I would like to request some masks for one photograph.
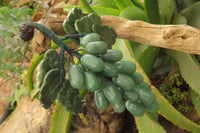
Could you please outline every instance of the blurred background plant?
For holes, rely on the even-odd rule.
[[[0,0],[0,53],[0,77],[7,78],[19,78],[19,77],[23,70],[27,69],[27,67],[26,63],[30,61],[29,59],[31,59],[31,55],[32,55],[30,51],[29,42],[25,42],[20,39],[19,36],[19,26],[24,23],[30,21],[33,16],[38,10],[42,10],[42,12],[45,12],[44,8],[41,8],[41,6],[45,6],[47,4],[43,4],[45,0],[29,0],[31,1],[15,0],[11,1],[7,0]]]
[[[0,12],[0,58],[0,77],[7,78],[19,77],[23,70],[27,68],[24,64],[27,60],[27,55],[29,51],[30,51],[28,46],[29,44],[23,41],[19,38],[19,26],[25,22],[30,21],[29,10],[30,9],[26,6],[18,7],[12,7],[12,3],[11,2],[7,3],[3,1],[1,1]]]

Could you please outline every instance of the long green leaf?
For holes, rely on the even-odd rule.
[[[35,54],[33,58],[29,67],[28,73],[27,76],[27,83],[29,91],[32,91],[34,89],[34,85],[33,76],[35,70],[37,66],[43,58],[44,56],[44,54],[39,55]]]
[[[87,0],[80,0],[82,5],[83,5],[83,6],[87,11],[87,13],[96,13],[93,9],[89,4]]]
[[[99,15],[101,16],[104,15],[109,15],[118,16],[120,12],[120,10],[111,8],[104,7],[92,6],[93,10]],[[64,11],[72,11],[70,10],[74,7],[76,7],[80,8],[83,12],[83,13],[87,13],[86,9],[82,6],[78,5],[76,6],[72,5],[74,6],[67,5],[63,7]]]
[[[159,53],[160,49],[157,47],[150,46],[142,44],[138,46],[133,49],[134,52],[137,60],[140,64],[143,69],[146,73],[148,76],[152,70],[153,66],[154,63]]]
[[[97,1],[101,6],[102,7],[115,8],[117,8],[114,2],[112,1],[114,0],[97,0]]]
[[[145,12],[145,11],[140,8],[135,6],[130,6],[132,7],[128,7],[122,10],[121,11],[119,15],[121,17],[132,20],[140,20],[148,22],[149,21],[147,16]]]
[[[120,9],[124,9],[130,6],[134,6],[134,5],[131,0],[114,0],[114,2],[115,2],[117,7]]]
[[[199,14],[200,8],[200,1],[196,2],[190,6],[181,11],[180,14],[181,14],[186,17],[188,21],[188,25],[194,26],[200,29],[200,22],[199,24],[200,16],[200,12]]]
[[[173,24],[187,24],[187,19],[182,15],[178,13],[175,13],[173,16],[173,18],[171,22]]]
[[[189,131],[191,131],[195,133],[198,133],[200,130],[200,125],[197,124],[191,121],[187,118],[184,116],[173,107],[163,96],[153,85],[151,85],[152,91],[156,96],[156,98],[160,105],[160,108],[158,112],[167,119],[169,120],[176,125]],[[148,83],[150,84],[150,80],[149,79],[146,75],[141,68],[141,67],[136,61],[134,57],[134,55],[132,51],[131,50],[130,46],[127,44],[126,44],[124,40],[117,40],[116,44],[114,46],[115,49],[119,49],[123,52],[124,56],[123,55],[123,60],[131,60],[135,62],[137,66],[137,70],[136,71],[140,73],[144,76],[144,80]],[[146,132],[148,132],[147,130]]]
[[[162,128],[164,127],[162,127],[157,123],[152,120],[145,114],[143,117],[135,117],[135,121],[136,121],[137,128],[139,131],[139,133],[166,133],[166,131]]]
[[[194,92],[191,88],[190,92],[191,96],[194,106],[194,107],[196,110],[199,116],[200,116],[200,94],[199,96],[196,92],[195,94],[195,90]]]
[[[50,129],[50,133],[66,133],[66,131],[67,129],[69,133],[69,131],[70,127],[67,126],[71,124],[68,123],[71,123],[71,117],[70,113],[65,110],[63,106],[58,103],[57,104],[55,108],[54,112],[52,116],[51,124]]]
[[[160,24],[160,17],[158,5],[158,1],[156,0],[144,0],[144,5],[146,13],[148,17],[150,23],[156,24]]]
[[[184,9],[188,7],[197,1],[198,0],[176,0],[176,2],[178,10],[180,10]]]
[[[169,24],[171,21],[172,16],[174,11],[175,4],[175,0],[158,0],[159,6],[159,11],[163,13],[160,15],[163,15],[165,22],[165,24]]]
[[[198,62],[197,61],[194,56],[187,53],[177,51],[173,50],[166,50],[166,53],[171,56],[175,59],[179,66],[179,69],[182,76],[189,85],[194,91],[200,95],[200,66]]]
[[[145,3],[141,2],[141,0],[132,0],[133,3],[137,6],[143,10],[144,10],[144,4]]]

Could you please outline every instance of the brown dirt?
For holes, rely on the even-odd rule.
[[[77,115],[73,121],[71,131],[73,133],[123,133],[132,133],[134,129],[135,125],[134,124],[134,118],[127,112],[121,113],[117,113],[113,111],[111,104],[109,107],[106,111],[101,111],[97,109],[94,100],[93,96],[94,97],[93,93],[88,93],[85,97],[84,102],[85,100],[84,107],[84,114],[89,124],[89,126],[87,126],[83,124],[81,119],[80,119]],[[126,122],[130,122],[129,124]]]
[[[6,100],[4,100],[5,97],[9,97],[13,96],[14,92],[14,90],[11,84],[10,80],[6,79],[0,78],[0,118],[1,118],[3,114],[6,109],[6,106],[7,108],[9,102]],[[13,82],[16,86],[17,83],[16,80],[13,80]]]

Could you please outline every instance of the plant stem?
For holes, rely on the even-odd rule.
[[[66,43],[63,42],[63,40],[71,39],[72,38],[81,37],[85,35],[86,34],[75,34],[71,35],[73,34],[67,35],[65,36],[60,38],[52,31],[46,27],[38,23],[32,22],[30,22],[25,24],[29,27],[35,28],[45,35],[51,39],[55,42],[55,44],[59,45],[61,48],[63,44],[65,50],[70,54],[70,51],[73,49],[69,46],[64,44]],[[80,58],[81,56],[81,54],[77,52],[74,52],[75,56],[77,56],[77,58]]]
[[[45,35],[49,37],[51,39],[58,45],[61,47],[63,45],[65,45],[63,41],[52,31],[46,27],[38,23],[32,22],[27,23],[27,26],[30,27],[35,28],[41,32]],[[66,51],[70,51],[72,48],[69,46],[64,47],[66,48]]]
[[[63,37],[60,37],[60,38],[62,41],[74,38],[81,37],[85,36],[87,34],[85,33],[80,33],[76,34],[73,34],[67,35]]]
[[[63,87],[64,79],[65,79],[65,75],[64,62],[64,45],[61,45],[59,57],[60,56],[59,58],[60,60],[60,87]]]
[[[46,27],[40,24],[33,22],[28,22],[30,23],[26,23],[26,26],[33,28],[35,28],[45,35],[51,39],[59,46],[60,46],[60,53],[59,57],[60,63],[60,87],[62,87],[64,82],[65,77],[64,60],[64,55],[65,49],[70,55],[71,53],[69,52],[73,51],[73,52],[76,57],[80,59],[80,58],[82,55],[76,51],[74,51],[72,50],[74,49],[67,45],[64,45],[66,44],[62,41],[67,40],[72,38],[81,37],[85,35],[86,34],[79,34],[67,35],[63,37],[59,37],[52,31]],[[33,85],[31,84],[30,85],[31,90],[33,89]],[[29,80],[32,81],[32,79]],[[29,75],[28,77],[30,77]],[[29,82],[31,83],[33,82]]]

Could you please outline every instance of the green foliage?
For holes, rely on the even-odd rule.
[[[41,89],[42,86],[44,81],[44,78],[48,71],[52,69],[59,68],[59,65],[58,54],[55,50],[51,49],[50,49],[46,51],[44,55],[44,57],[38,66],[38,71],[36,77],[37,84],[37,88]]]
[[[63,105],[66,110],[72,113],[73,113],[77,114],[82,112],[83,108],[82,110],[82,102],[80,98],[79,97],[79,92],[78,90],[71,87],[70,86],[69,82],[67,81],[65,81],[65,88],[62,88],[60,92],[59,91],[58,101],[59,101],[61,105]]]
[[[76,33],[76,30],[74,25],[76,20],[82,17],[83,16],[82,11],[78,8],[74,8],[70,11],[72,12],[69,12],[66,18],[63,23],[63,27],[66,33],[72,33],[70,34],[75,33]]]
[[[17,35],[19,34],[18,27],[25,22],[29,21],[28,20],[28,8],[25,6],[18,8],[12,8],[4,7],[0,8],[0,24],[1,22],[0,29],[1,29],[0,32],[0,36],[3,37],[12,37],[13,35]]]
[[[68,112],[66,110],[61,104],[57,103],[53,113],[52,118],[50,129],[50,133],[64,133],[68,131],[69,131],[69,127],[66,126],[71,123],[72,119],[72,114],[71,114]],[[66,124],[67,123],[69,124]]]
[[[89,15],[82,17],[81,18],[76,20],[75,22],[75,26],[74,24],[76,31],[78,31],[80,33],[91,33],[92,31],[92,26],[96,24],[99,25],[101,25],[101,21],[99,16],[96,14],[89,14]]]
[[[39,98],[41,103],[43,107],[47,109],[48,108],[53,104],[56,99],[60,102],[61,106],[62,104],[66,110],[71,112],[74,113],[80,113],[82,109],[82,103],[78,95],[79,95],[79,92],[73,88],[71,86],[67,80],[65,82],[63,86],[62,87],[62,83],[60,81],[60,77],[65,77],[65,75],[66,74],[64,73],[60,73],[60,64],[59,59],[62,57],[58,56],[58,53],[53,49],[50,49],[46,51],[42,59],[39,64],[38,69],[36,76],[37,82],[37,89],[38,87],[40,91],[39,94]],[[67,65],[63,64],[65,67],[67,67]],[[77,74],[72,73],[74,74],[73,76]],[[76,83],[79,82],[78,80]],[[60,74],[64,74],[64,75],[62,75]],[[69,77],[71,77],[70,74]]]
[[[194,106],[194,107],[198,114],[199,117],[200,115],[200,103],[199,105],[200,101],[200,95],[193,90],[191,88],[190,92],[191,96]]]
[[[23,72],[20,77],[19,82],[18,88],[17,86],[16,88],[12,81],[11,79],[12,86],[14,90],[14,95],[10,97],[5,97],[2,99],[7,100],[11,103],[11,109],[15,109],[16,105],[18,105],[19,102],[22,96],[26,96],[29,95],[29,92],[26,86],[25,87],[25,83],[27,71],[23,71]]]
[[[98,33],[101,37],[102,41],[105,41],[108,45],[108,46],[110,49],[115,42],[117,36],[114,30],[111,28],[105,25],[95,25],[91,28],[93,28],[93,32],[94,32]]]
[[[102,41],[105,41],[109,46],[110,47],[114,44],[116,37],[117,36],[114,30],[111,28],[107,26],[103,25],[101,25],[101,21],[99,16],[96,14],[91,14],[84,16],[82,16],[80,9],[76,8],[73,8],[71,12],[69,14],[65,20],[63,24],[65,31],[72,34],[77,32],[82,33],[90,33],[94,32],[99,34],[101,37]],[[74,30],[67,30],[69,29],[73,28],[72,29]],[[72,18],[72,20],[69,19]],[[74,22],[71,22],[72,21]]]
[[[44,78],[44,81],[40,89],[41,89],[40,92],[39,98],[42,105],[45,109],[48,109],[55,100],[56,99],[59,92],[61,88],[61,86],[59,82],[59,77],[58,79],[60,73],[59,69],[52,69],[50,70],[46,73],[46,74]],[[56,76],[57,78],[55,78]]]
[[[168,84],[164,84],[159,87],[161,88],[159,88],[164,97],[168,100],[170,104],[174,105],[178,110],[182,112],[186,112],[190,110],[191,106],[190,107],[187,101],[189,101],[189,95],[188,90],[183,90],[184,88],[188,88],[188,87],[183,79],[182,79],[180,74],[176,73],[176,74],[170,76],[168,80],[165,82]]]
[[[163,96],[153,85],[149,86],[149,87],[156,96],[156,100],[159,102],[160,106],[160,107],[158,111],[159,114],[162,115],[172,122],[180,127],[181,127],[190,131],[197,132],[200,130],[200,126],[197,124],[191,121],[175,109]],[[135,119],[137,124],[138,130],[145,133],[145,132],[149,132],[149,130],[153,130],[151,131],[156,133],[159,128],[159,132],[165,132],[163,128],[158,122],[157,119],[153,119],[148,115],[149,116],[145,115],[143,117],[139,118],[136,117]],[[130,43],[127,43],[127,42],[120,39],[118,40],[117,40],[114,46],[115,49],[119,49],[123,52],[123,56],[124,55],[122,60],[131,60],[135,61],[135,59],[133,51],[132,51]],[[144,77],[144,81],[145,81],[148,83],[150,83],[149,77],[147,76],[141,68],[137,61],[136,63],[137,67],[136,72],[137,72],[141,73]],[[143,119],[147,120],[148,125],[144,126],[145,122],[139,120],[142,120],[140,119],[145,120]],[[151,128],[147,128],[150,126],[151,124]],[[155,127],[157,128],[154,128]]]
[[[117,7],[114,2],[113,0],[106,0],[108,1],[102,0],[97,0],[98,3],[103,7],[113,8],[117,8]]]
[[[132,20],[137,20],[148,21],[148,19],[147,15],[144,10],[141,9],[141,8],[134,6],[130,6],[132,7],[128,7],[122,10],[119,15],[121,17]],[[135,14],[132,13],[133,11],[134,13]]]
[[[188,7],[193,4],[193,3],[197,1],[198,0],[176,0],[177,6],[177,7],[179,11],[184,9]]]
[[[0,77],[8,78],[8,77],[12,78],[13,77],[19,76],[20,74],[25,68],[26,67],[22,66],[23,62],[27,59],[26,55],[29,50],[26,43],[19,39],[19,34],[18,27],[25,22],[28,21],[28,8],[25,6],[18,8],[14,8],[13,9],[11,5],[7,5],[9,6],[0,7],[0,55],[1,59],[0,60]]]
[[[199,18],[200,20],[200,14],[198,13],[199,11],[200,5],[200,1],[196,2],[186,8],[185,9],[180,11],[180,14],[186,17],[187,21],[187,24],[198,28],[200,29]]]
[[[77,33],[77,32],[74,25],[76,20],[82,17],[83,15],[82,11],[78,8],[73,8],[70,13],[69,12],[66,18],[63,23],[63,28],[66,33],[70,33],[73,34]],[[79,44],[80,40],[77,38],[73,38],[75,39],[72,39],[75,44]]]
[[[160,17],[158,4],[158,0],[144,0],[144,8],[147,15],[150,23],[159,24],[160,22]]]
[[[120,9],[122,9],[126,8],[130,6],[134,6],[133,2],[130,0],[116,0],[114,1],[116,6]]]
[[[120,12],[120,10],[112,8],[104,7],[103,7],[96,6],[92,8],[96,11],[94,12],[96,12],[100,15],[109,15],[118,16]],[[73,4],[73,6],[67,5],[69,6],[65,6],[64,9],[65,11],[69,11],[73,9],[75,7]],[[84,13],[87,13],[87,10],[81,6],[79,5],[76,6],[76,7],[80,8]]]
[[[136,119],[137,128],[140,132],[141,133],[147,133],[147,132],[151,133],[155,132],[153,133],[166,133],[166,132],[163,127],[148,116],[146,115],[143,116],[145,117],[138,117],[134,118]]]
[[[161,0],[158,0],[159,6],[159,11],[161,18],[160,23],[169,24],[170,24],[174,11],[175,7],[175,1],[173,0],[163,0],[165,1]]]

